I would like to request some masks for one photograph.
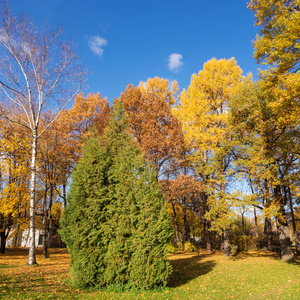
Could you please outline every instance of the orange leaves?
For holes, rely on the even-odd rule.
[[[80,155],[82,145],[85,139],[93,128],[101,135],[108,124],[109,106],[107,99],[101,97],[100,93],[95,94],[91,93],[86,97],[82,94],[77,95],[72,108],[63,112],[56,126],[64,140],[64,150],[68,152],[71,155],[76,156],[75,159],[77,161]]]
[[[166,160],[172,156],[176,156],[182,147],[182,135],[180,125],[175,116],[172,115],[171,109],[169,104],[175,101],[176,84],[173,84],[169,90],[168,82],[164,79],[153,78],[155,79],[149,79],[146,83],[134,88],[131,84],[126,88],[125,92],[121,94],[120,98],[129,117],[130,127],[131,131],[145,153],[147,158],[154,163],[158,172]]]
[[[72,130],[76,132],[79,136],[80,134],[82,140],[84,136],[91,128],[95,127],[101,135],[108,124],[107,118],[109,113],[109,105],[107,99],[101,97],[100,93],[94,94],[92,93],[87,95],[85,98],[82,92],[81,94],[77,95],[74,102],[73,107],[69,109],[65,116],[70,123]]]
[[[199,198],[200,194],[203,190],[203,184],[195,179],[195,178],[188,175],[181,175],[170,181],[164,181],[164,189],[166,192],[165,196],[168,201],[180,201],[180,199],[184,198],[190,201],[194,198]]]

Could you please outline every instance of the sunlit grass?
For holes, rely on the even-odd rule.
[[[139,292],[135,291],[120,293],[114,290],[104,291],[95,290],[83,291],[72,286],[70,275],[68,270],[70,261],[66,249],[50,249],[50,258],[43,259],[41,250],[37,250],[37,257],[38,267],[26,266],[28,250],[24,249],[10,249],[4,254],[0,254],[0,299],[7,299],[140,299],[250,299],[300,299],[300,266],[299,262],[288,264],[280,261],[276,253],[268,252],[255,252],[241,253],[236,257],[228,259],[218,252],[210,253],[203,251],[191,254],[178,254],[170,255],[169,258],[174,270],[167,288],[149,292]]]

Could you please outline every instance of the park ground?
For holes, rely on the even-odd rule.
[[[262,251],[251,251],[239,254],[231,258],[227,258],[220,252],[208,253],[202,250],[195,253],[178,253],[170,255],[169,259],[173,267],[173,273],[166,288],[153,291],[137,291],[119,292],[115,289],[105,290],[80,290],[72,285],[69,269],[70,259],[66,249],[49,249],[50,256],[46,259],[42,259],[42,250],[37,248],[37,257],[38,267],[26,266],[28,250],[23,248],[12,248],[6,250],[6,254],[0,254],[0,299],[80,299],[125,299],[129,300],[136,299],[155,299],[159,300],[174,299],[186,300],[191,299],[195,300],[202,299],[300,299],[300,256],[292,263],[285,263],[280,260],[277,253]]]

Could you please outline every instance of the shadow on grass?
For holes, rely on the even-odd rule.
[[[173,268],[173,272],[170,277],[168,281],[168,287],[178,287],[185,284],[194,279],[198,277],[206,274],[212,270],[215,267],[216,263],[214,260],[208,260],[201,262],[203,256],[192,256],[190,257],[178,258],[170,261]]]
[[[286,262],[289,264],[292,265],[300,266],[300,256],[298,255],[297,257],[295,254],[294,259],[294,260]]]
[[[234,260],[242,260],[250,258],[256,258],[260,257],[263,258],[267,258],[276,260],[280,260],[280,256],[278,252],[264,251],[251,251],[247,252],[240,252],[234,255],[231,259]]]

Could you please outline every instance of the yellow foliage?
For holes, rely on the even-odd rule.
[[[150,78],[145,82],[140,82],[139,84],[139,88],[142,94],[144,95],[148,93],[151,93],[163,99],[170,105],[171,105],[175,104],[176,98],[176,94],[178,93],[179,89],[177,81],[172,81],[172,83],[169,82],[169,80],[163,78],[155,77],[154,78]]]
[[[236,61],[232,58],[228,60],[224,59],[218,60],[214,58],[204,64],[203,69],[197,75],[193,73],[190,86],[180,94],[180,102],[174,111],[175,115],[181,120],[187,143],[194,148],[199,149],[200,153],[208,149],[213,149],[219,146],[221,141],[224,140],[226,133],[226,127],[228,118],[228,114],[227,104],[236,87],[242,80],[242,70],[237,65]]]
[[[12,131],[12,128],[2,126],[2,131],[3,137],[0,141],[0,146],[2,154],[0,168],[2,179],[2,188],[0,191],[0,214],[6,218],[9,214],[13,217],[21,210],[27,206],[29,202],[29,191],[28,184],[29,171],[28,160],[30,146],[30,142],[28,138],[24,133],[16,131]]]

